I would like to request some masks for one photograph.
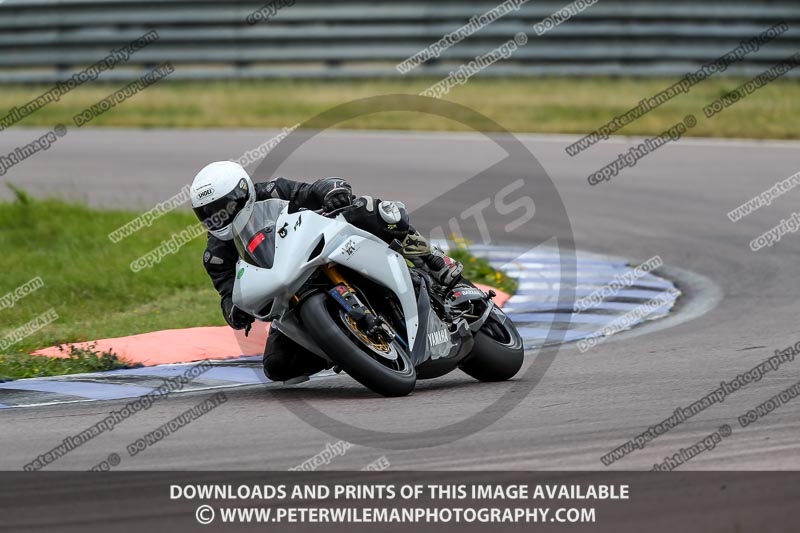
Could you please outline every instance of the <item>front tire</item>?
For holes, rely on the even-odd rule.
[[[486,324],[474,335],[474,346],[472,351],[465,361],[460,366],[461,370],[477,380],[488,382],[504,381],[512,378],[521,368],[524,358],[524,347],[522,339],[513,323],[508,319],[502,324],[490,317]]]
[[[345,323],[339,306],[335,305],[325,293],[319,293],[310,297],[301,307],[300,314],[307,333],[345,372],[370,390],[387,397],[405,396],[412,392],[416,383],[416,373],[409,356],[396,339],[389,345],[397,357],[394,361],[385,360],[371,351],[362,340]]]

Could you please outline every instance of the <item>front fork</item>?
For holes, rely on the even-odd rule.
[[[357,294],[335,267],[326,265],[322,270],[335,286],[327,293],[341,306],[346,314],[354,321],[358,328],[369,336],[377,335],[389,342],[394,340],[395,334],[385,321],[360,301]]]

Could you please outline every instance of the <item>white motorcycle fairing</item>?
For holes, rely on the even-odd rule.
[[[240,258],[236,265],[237,272],[233,290],[233,304],[263,321],[273,320],[273,325],[303,345],[308,346],[308,340],[293,338],[299,330],[288,323],[282,329],[281,322],[289,307],[290,300],[317,269],[330,263],[343,265],[396,293],[406,320],[405,336],[409,347],[415,347],[419,326],[417,300],[405,259],[377,237],[357,228],[346,221],[343,215],[329,219],[309,210],[288,214],[288,201],[269,199],[255,204],[252,211],[241,213],[234,219],[234,233],[238,236],[247,234],[247,226],[258,213],[271,213],[274,223],[269,232],[270,238],[254,247],[271,245],[274,239],[274,252],[271,269],[256,266]],[[287,322],[295,321],[294,313],[290,313]],[[236,245],[246,247],[254,243],[241,242]],[[255,226],[257,232],[263,229]]]

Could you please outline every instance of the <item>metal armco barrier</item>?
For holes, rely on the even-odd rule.
[[[443,76],[510,39],[518,32],[527,32],[528,43],[482,72],[481,76],[601,75],[618,76],[681,75],[729,51],[779,21],[788,24],[787,32],[730,67],[723,75],[752,76],[800,50],[800,2],[715,0],[693,1],[600,0],[541,36],[533,27],[569,4],[568,0],[528,2],[442,52],[440,56],[402,75],[395,67],[399,63],[502,2],[477,1],[332,1],[277,0],[270,2],[199,0],[8,0],[0,4],[0,82],[56,82],[108,55],[109,51],[126,44],[150,30],[156,30],[160,40],[133,55],[125,64],[102,74],[104,80],[130,79],[139,72],[168,60],[177,68],[172,79],[198,79],[304,77],[322,78],[357,77]],[[247,19],[261,7],[261,17]],[[797,77],[800,68],[786,74]]]

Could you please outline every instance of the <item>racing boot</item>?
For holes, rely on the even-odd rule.
[[[437,246],[431,246],[425,238],[414,229],[403,240],[401,252],[405,258],[411,262],[414,266],[428,273],[434,279],[446,288],[451,288],[460,280],[463,266],[460,262],[454,260],[445,254],[442,249]]]
[[[463,271],[463,264],[451,258],[444,253],[442,249],[436,246],[432,246],[430,255],[420,257],[427,267],[427,271],[442,285],[447,288],[452,288],[461,278],[461,274]]]

